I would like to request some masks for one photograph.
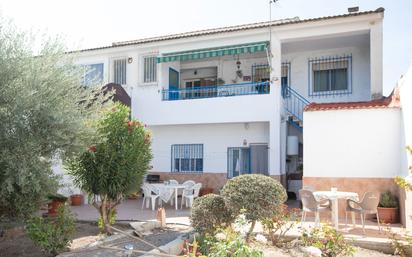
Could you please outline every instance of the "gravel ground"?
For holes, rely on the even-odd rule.
[[[156,246],[162,246],[187,233],[189,227],[185,226],[174,225],[165,228],[152,230],[152,234],[144,236],[143,239],[148,242]],[[81,249],[76,249],[71,252],[61,254],[59,257],[96,257],[125,256],[124,251],[119,251],[104,249],[97,247],[91,247],[93,248]],[[116,247],[124,250],[124,246],[128,244],[132,244],[134,249],[144,251],[149,251],[154,248],[140,241],[132,239],[126,236],[122,235],[115,235],[112,240],[109,238],[106,239],[102,245],[110,247]],[[144,254],[135,253],[131,256],[139,256]],[[132,233],[132,229],[124,232]]]
[[[265,247],[264,249],[260,249],[263,251],[265,257],[274,257],[272,256],[281,257],[305,257],[304,253],[297,249],[293,249],[287,250],[282,249],[273,247]],[[355,251],[354,257],[386,257],[390,256],[394,257],[394,256],[371,250],[369,250],[361,248],[356,248],[356,253]]]

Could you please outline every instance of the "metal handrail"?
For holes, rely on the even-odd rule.
[[[303,122],[303,113],[304,109],[310,102],[305,98],[293,89],[291,87],[285,86],[283,88],[282,95],[284,99],[284,105],[287,112],[292,115],[299,121]]]

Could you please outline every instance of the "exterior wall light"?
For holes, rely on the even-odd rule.
[[[128,62],[130,65],[133,61],[133,58],[131,57],[128,58]]]

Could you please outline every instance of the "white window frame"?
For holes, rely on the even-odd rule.
[[[343,56],[338,56],[335,58],[345,59],[347,60],[347,88],[342,90],[331,90],[315,92],[314,89],[314,75],[313,64],[316,63],[330,63],[339,61],[339,60],[333,59],[336,57],[324,58],[317,58],[309,59],[308,64],[308,68],[309,92],[308,92],[310,97],[322,96],[329,95],[344,95],[351,94],[352,92],[352,75],[353,77],[352,70],[352,55],[341,55]]]
[[[110,63],[110,78],[111,82],[116,83],[115,80],[115,73],[114,69],[115,67],[114,62],[117,60],[125,60],[126,63],[125,68],[125,83],[120,85],[127,85],[127,73],[128,75],[127,68],[128,64],[127,57],[125,56],[118,56],[120,57],[115,57],[111,58]]]
[[[142,85],[157,85],[157,84],[159,80],[159,66],[157,62],[157,58],[158,54],[154,53],[145,53],[147,54],[142,54],[140,57],[140,71],[139,73],[141,78],[140,81]],[[146,82],[145,79],[145,59],[148,58],[154,58],[155,66],[156,67],[155,72],[156,72],[154,81],[150,81]]]

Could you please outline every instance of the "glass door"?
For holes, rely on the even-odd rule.
[[[179,99],[179,72],[171,68],[169,68],[169,100],[175,100]]]
[[[231,147],[229,148],[228,149],[228,178],[230,178],[238,176],[244,174],[249,174],[250,172],[250,149],[248,148],[236,147]]]

